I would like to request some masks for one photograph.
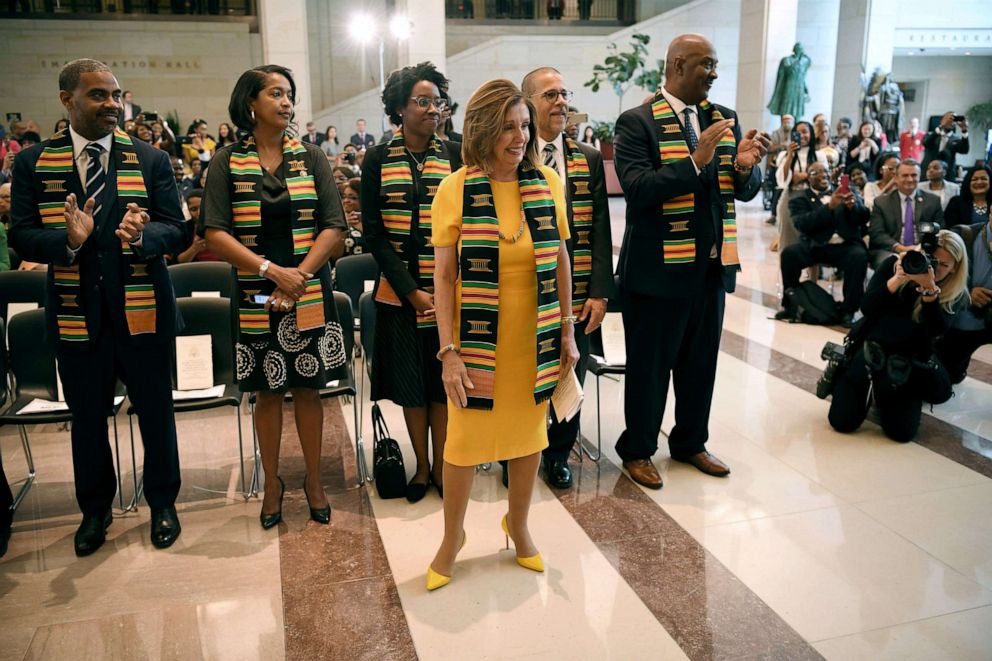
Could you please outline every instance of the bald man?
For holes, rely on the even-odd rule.
[[[730,468],[706,450],[709,416],[721,333],[726,292],[733,291],[739,264],[736,242],[735,199],[752,200],[760,189],[761,174],[757,165],[769,150],[769,137],[752,129],[742,136],[734,111],[706,100],[717,73],[717,56],[712,44],[700,35],[687,34],[675,38],[668,47],[664,85],[649,102],[623,113],[616,123],[615,162],[627,204],[626,229],[618,266],[627,356],[625,391],[626,428],[615,446],[631,479],[647,488],[660,489],[663,482],[650,458],[655,454],[670,380],[674,380],[676,402],[675,425],[668,439],[671,458],[690,464],[708,475],[726,477]]]

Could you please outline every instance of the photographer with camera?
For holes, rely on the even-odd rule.
[[[919,242],[919,227],[925,223],[943,226],[943,212],[939,197],[919,190],[920,168],[916,161],[908,159],[898,163],[896,170],[895,189],[877,197],[871,212],[869,230],[869,251],[873,268],[877,271],[882,263],[894,253],[902,253],[914,249]]]
[[[970,147],[966,116],[947,111],[941,118],[937,127],[926,135],[924,142],[924,168],[933,160],[942,160],[947,164],[948,180],[957,181],[956,154],[968,154]]]
[[[827,168],[821,162],[814,162],[808,168],[809,189],[793,196],[788,205],[792,221],[799,233],[799,240],[782,251],[780,263],[784,290],[799,286],[802,269],[815,264],[825,264],[839,268],[843,272],[844,298],[838,309],[842,325],[850,326],[854,313],[859,308],[863,294],[863,284],[867,270],[868,254],[863,241],[867,228],[869,213],[859,196],[850,189],[848,176],[844,175],[838,188],[832,192]]]
[[[868,285],[862,306],[864,317],[846,339],[843,359],[832,359],[817,389],[822,398],[831,390],[833,397],[828,418],[832,428],[844,434],[858,429],[866,417],[871,401],[876,405],[882,429],[890,439],[907,443],[918,432],[923,403],[940,404],[952,397],[951,384],[947,372],[933,350],[934,342],[948,329],[955,310],[968,298],[967,285],[968,260],[964,241],[956,234],[929,223],[920,226],[920,247],[891,256],[882,263]]]

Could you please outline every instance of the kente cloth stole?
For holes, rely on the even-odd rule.
[[[733,131],[728,129],[718,144],[715,154],[718,182],[720,190],[723,232],[721,252],[721,261],[724,266],[739,267],[734,186],[734,163],[737,147]],[[667,223],[663,245],[663,259],[666,264],[690,263],[695,260],[696,242],[695,232],[690,225],[694,212],[694,194],[690,193],[662,202],[662,219]],[[689,148],[684,138],[681,125],[667,100],[660,93],[651,106],[658,136],[661,165],[671,164],[690,156]],[[717,110],[713,110],[712,121],[723,120],[722,114]],[[702,110],[708,110],[712,105],[705,100],[697,106]]]
[[[235,237],[247,248],[260,255],[258,241],[262,223],[261,206],[263,172],[253,135],[248,135],[233,149],[230,160],[232,211]],[[290,173],[286,178],[286,185],[290,195],[295,266],[299,265],[313,246],[317,232],[316,223],[317,197],[313,176],[306,171],[305,148],[297,139],[283,135],[283,160]],[[264,308],[264,303],[255,302],[255,295],[272,293],[275,286],[257,273],[238,269],[239,303],[239,329],[241,337],[261,338],[270,332],[269,315]],[[297,330],[304,332],[323,328],[325,323],[323,293],[319,276],[307,281],[305,293],[296,303]]]
[[[575,237],[573,253],[572,276],[573,293],[572,298],[572,314],[579,316],[588,296],[592,269],[592,260],[591,239],[593,220],[593,197],[591,189],[591,176],[588,160],[571,138],[565,136],[565,152],[567,181],[565,186],[571,186],[572,221],[575,229]]]
[[[44,229],[66,230],[64,214],[68,178],[72,176],[74,167],[72,138],[68,130],[62,130],[49,140],[37,162],[34,176],[40,216]],[[121,241],[121,249],[127,269],[124,281],[125,311],[129,332],[132,336],[156,332],[156,304],[153,283],[147,271],[147,264],[127,242]],[[52,265],[56,298],[48,304],[55,304],[59,339],[68,346],[86,346],[89,340],[84,309],[85,299],[82,295],[79,267],[78,263],[68,266]],[[111,153],[115,166],[118,209],[124,209],[130,203],[135,203],[143,212],[148,210],[148,197],[137,153],[128,134],[116,128]],[[113,183],[109,182],[102,194],[106,197],[112,190]],[[121,218],[107,218],[104,222],[120,223]],[[105,198],[105,204],[113,204],[112,200]]]
[[[460,344],[461,354],[474,387],[468,397],[468,408],[492,410],[494,396],[498,326],[499,225],[489,179],[479,167],[468,167],[464,186],[460,265],[462,282]],[[557,384],[560,370],[560,337],[561,313],[557,289],[557,267],[560,244],[555,205],[548,183],[539,170],[521,165],[517,172],[523,212],[533,240],[537,282],[536,304],[537,308],[536,339],[537,372],[533,393],[537,404],[550,398]]]
[[[417,287],[433,294],[435,261],[434,249],[430,241],[432,226],[431,204],[441,181],[452,172],[445,144],[436,136],[432,138],[417,178],[413,176],[402,131],[397,129],[387,147],[387,153],[381,167],[380,194],[382,198],[381,211],[384,226],[391,246],[406,266],[414,261],[418,264]],[[377,301],[393,305],[401,305],[400,300],[383,274],[380,278],[376,296]],[[424,315],[418,312],[416,318],[418,328],[436,328],[435,314]],[[417,231],[412,226],[413,206],[416,199],[419,213]]]

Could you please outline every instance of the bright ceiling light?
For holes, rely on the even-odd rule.
[[[392,17],[390,21],[390,32],[396,39],[403,40],[409,39],[411,32],[411,25],[409,20],[406,15],[398,14]]]
[[[348,28],[350,36],[356,41],[363,44],[371,40],[374,35],[374,23],[369,15],[362,13],[355,13],[351,18]]]

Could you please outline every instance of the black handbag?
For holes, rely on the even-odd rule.
[[[398,442],[390,437],[385,421],[378,404],[372,404],[372,422],[374,438],[373,457],[373,474],[377,491],[380,498],[385,499],[404,497],[406,493],[406,477],[403,459]]]

